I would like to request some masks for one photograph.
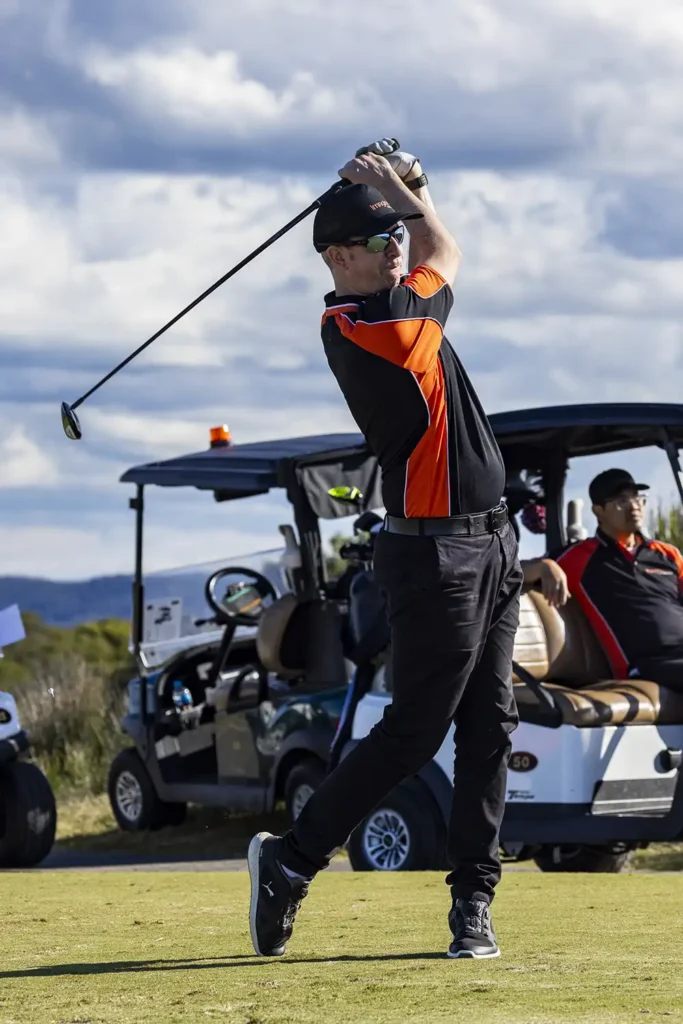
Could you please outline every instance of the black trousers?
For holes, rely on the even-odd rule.
[[[683,647],[671,649],[664,649],[655,656],[637,659],[637,666],[635,670],[640,678],[654,682],[666,687],[676,693],[683,693]]]
[[[470,537],[411,537],[381,532],[376,540],[375,565],[376,579],[386,594],[391,632],[391,667],[394,696],[382,719],[319,786],[284,839],[282,864],[308,877],[327,866],[331,857],[368,813],[405,778],[414,775],[434,757],[455,721],[455,762],[453,799],[448,834],[448,859],[452,869],[447,878],[455,898],[477,895],[490,901],[500,877],[499,831],[504,809],[511,734],[519,722],[512,689],[511,659],[518,618],[522,575],[514,532],[509,524],[499,533]]]

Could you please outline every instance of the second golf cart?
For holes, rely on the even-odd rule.
[[[613,679],[601,644],[573,598],[561,610],[552,609],[537,590],[527,588],[523,594],[514,651],[514,689],[521,720],[513,738],[501,842],[504,853],[515,859],[531,857],[546,871],[619,871],[635,849],[655,842],[683,841],[683,695],[644,679]],[[683,442],[683,406],[645,403],[554,407],[495,414],[489,417],[506,463],[508,505],[514,516],[522,510],[518,495],[526,490],[533,503],[545,507],[545,550],[556,550],[580,536],[574,501],[569,503],[565,520],[565,480],[569,468],[586,457],[619,455],[649,448],[671,466],[675,488],[683,502],[683,479],[678,452]],[[350,837],[349,855],[355,870],[446,869],[446,831],[451,805],[454,737],[452,728],[434,759],[417,776],[402,783],[372,811]],[[390,700],[390,682],[381,668],[357,704],[346,752],[369,732]]]

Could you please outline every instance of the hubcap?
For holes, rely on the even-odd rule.
[[[404,818],[396,811],[386,808],[376,810],[367,820],[363,833],[363,847],[365,856],[375,870],[400,870],[406,862],[410,851],[410,834]]]
[[[313,787],[309,784],[302,784],[295,789],[292,799],[291,808],[292,816],[295,821],[312,795],[314,791]]]
[[[123,770],[116,780],[115,793],[117,805],[122,815],[127,821],[134,823],[138,821],[141,815],[143,806],[143,793],[139,782],[135,775],[129,771]]]

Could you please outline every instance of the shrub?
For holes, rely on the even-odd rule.
[[[23,726],[29,734],[35,758],[45,772],[56,792],[75,791],[97,794],[105,789],[108,769],[112,758],[126,743],[119,725],[124,703],[124,692],[119,674],[89,665],[83,656],[76,653],[63,653],[33,661],[29,678],[7,687],[15,696]]]
[[[649,530],[652,536],[664,542],[672,544],[683,551],[683,508],[679,505],[666,510],[661,504],[657,510],[650,515]]]

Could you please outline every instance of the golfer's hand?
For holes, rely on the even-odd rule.
[[[541,563],[541,570],[540,581],[542,594],[550,606],[557,608],[565,605],[569,597],[569,592],[566,574],[559,564],[551,559],[544,559]]]
[[[357,151],[356,156],[361,156],[367,153],[383,156],[401,180],[405,180],[418,162],[417,158],[410,153],[396,149],[397,141],[390,138],[383,138],[363,147]]]
[[[364,184],[376,188],[381,191],[382,185],[392,180],[396,181],[400,180],[386,158],[372,153],[367,153],[350,159],[338,172],[341,177],[353,183]]]

